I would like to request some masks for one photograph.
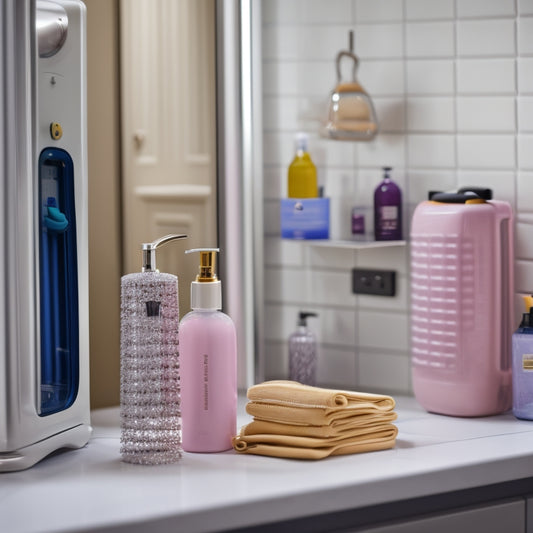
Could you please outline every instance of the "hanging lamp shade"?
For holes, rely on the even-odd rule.
[[[323,131],[323,135],[329,138],[337,140],[368,141],[374,138],[378,130],[377,116],[371,98],[359,82],[356,76],[359,60],[353,51],[353,32],[350,30],[350,51],[343,50],[338,53],[336,59],[337,84],[329,96],[327,115]],[[343,81],[341,67],[342,58],[348,58],[352,63],[351,80]]]

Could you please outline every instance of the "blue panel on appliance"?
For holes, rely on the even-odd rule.
[[[41,344],[40,415],[44,416],[61,411],[71,406],[77,395],[79,384],[79,332],[77,259],[74,169],[72,158],[64,149],[48,148],[41,152],[39,159],[40,265],[40,316]]]

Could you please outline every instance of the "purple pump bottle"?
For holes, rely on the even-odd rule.
[[[533,420],[533,307],[531,307],[528,312],[523,314],[521,323],[519,327],[512,337],[512,356],[513,360],[512,364],[513,396],[513,414],[520,419]]]
[[[391,167],[383,167],[384,173],[384,179],[375,190],[374,195],[374,226],[375,240],[379,241],[388,240],[402,240],[402,196],[400,188],[391,179],[389,174],[392,169]]]

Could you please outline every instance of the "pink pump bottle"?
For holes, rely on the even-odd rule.
[[[180,321],[179,336],[181,379],[182,447],[186,452],[218,452],[232,449],[232,438],[236,433],[237,390],[236,383],[236,333],[234,324],[231,318],[220,311],[222,307],[221,284],[215,273],[216,248],[202,248],[185,251],[186,253],[200,252],[199,274],[191,285],[191,311]]]

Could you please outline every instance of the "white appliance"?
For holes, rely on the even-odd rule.
[[[0,245],[3,251],[0,266],[0,472],[28,468],[52,452],[61,448],[80,448],[88,442],[91,432],[89,412],[88,243],[88,207],[87,203],[85,5],[79,0],[3,0],[3,8],[0,12],[0,37],[5,46],[0,58],[0,198],[2,213],[0,217]]]

